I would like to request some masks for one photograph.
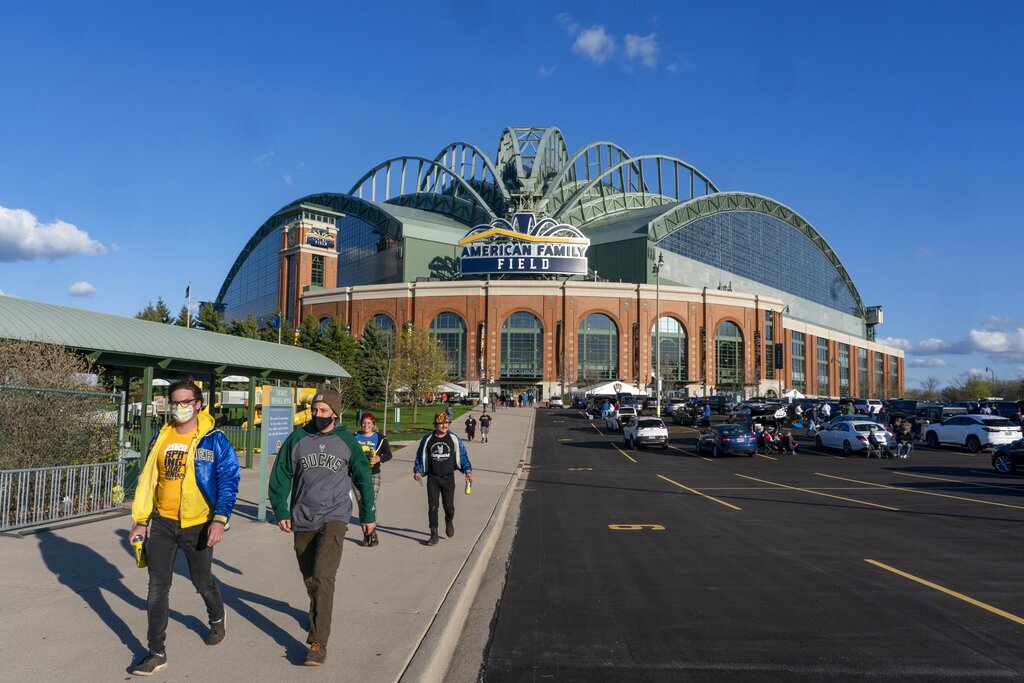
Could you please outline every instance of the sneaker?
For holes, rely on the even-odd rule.
[[[371,542],[371,538],[370,534],[366,534],[364,533],[363,543],[361,544],[365,547],[368,547],[373,544]]]
[[[426,542],[426,546],[433,546],[437,545],[439,541],[439,537],[436,531],[432,531],[430,537]]]
[[[315,666],[324,665],[326,658],[326,647],[318,642],[313,642],[310,645],[304,661],[304,665],[309,666]]]
[[[455,531],[453,521],[447,519],[445,530],[446,536],[450,538],[454,536]]]
[[[376,529],[369,534],[369,544],[372,548],[379,544],[379,540]]]
[[[210,630],[206,641],[207,645],[213,646],[221,643],[224,639],[226,635],[226,613],[220,620],[210,623]]]
[[[132,667],[130,674],[138,676],[149,676],[158,671],[167,667],[167,659],[165,655],[161,655],[149,653],[140,663]]]

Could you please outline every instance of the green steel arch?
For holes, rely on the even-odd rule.
[[[511,127],[505,129],[499,142],[497,161],[497,167],[501,173],[501,179],[505,186],[539,196],[546,178],[552,178],[565,164],[569,158],[568,149],[561,131],[555,127]]]
[[[401,222],[377,205],[369,201],[349,195],[336,193],[322,193],[307,196],[289,203],[277,211],[259,227],[243,248],[234,262],[217,295],[216,302],[220,304],[239,269],[259,243],[282,224],[281,214],[304,204],[311,204],[320,206],[353,216],[381,230],[382,233],[396,240],[401,236]]]
[[[557,175],[547,185],[544,194],[538,202],[538,208],[542,210],[551,205],[559,207],[579,189],[575,184],[579,182],[579,175],[576,168],[577,160],[584,158],[584,183],[589,183],[592,179],[590,171],[591,164],[590,156],[593,151],[597,167],[597,175],[602,174],[604,170],[629,159],[630,155],[623,148],[612,142],[604,141],[598,141],[584,146],[570,157]]]
[[[451,142],[434,157],[434,162],[447,168],[471,184],[475,181],[487,183],[487,173],[489,173],[496,188],[502,195],[506,201],[511,200],[508,191],[500,181],[500,175],[491,159],[478,147],[471,143],[463,141]],[[483,167],[479,178],[477,178],[477,166],[476,161],[479,159]],[[467,167],[471,170],[469,177],[465,176]],[[469,159],[467,163],[467,150],[469,154]]]
[[[750,193],[738,192],[718,193],[696,198],[670,208],[649,223],[648,232],[649,240],[656,244],[673,232],[684,229],[698,219],[717,213],[733,211],[744,211],[761,213],[783,221],[805,236],[822,252],[837,271],[853,297],[862,317],[867,313],[864,303],[852,279],[836,253],[812,225],[792,209],[770,198]]]

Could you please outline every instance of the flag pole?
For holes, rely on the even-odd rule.
[[[189,281],[186,288],[186,328],[190,328],[191,309],[190,302],[190,290],[191,282]]]

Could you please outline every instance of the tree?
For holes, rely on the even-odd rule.
[[[172,324],[172,318],[169,309],[161,297],[158,298],[155,308],[150,301],[145,308],[137,313],[135,317],[139,319],[168,324]]]
[[[921,395],[924,400],[935,400],[939,395],[940,380],[934,376],[930,376],[919,382],[921,389]]]
[[[353,402],[362,401],[365,397],[363,378],[364,372],[362,351],[358,342],[348,332],[345,326],[338,317],[333,317],[321,337],[319,346],[316,350],[323,355],[337,363],[351,375],[353,379],[347,384]]]
[[[228,333],[234,336],[252,339],[260,339],[260,334],[259,325],[254,315],[251,312],[244,321],[232,320],[229,328]]]
[[[313,316],[307,316],[300,325],[297,345],[303,348],[317,351],[320,348],[323,335],[317,322]]]
[[[183,327],[190,327],[194,328],[197,327],[197,319],[191,315],[187,305],[182,305],[177,318],[174,322],[175,325]]]
[[[398,357],[398,382],[408,385],[413,399],[413,422],[417,419],[418,401],[421,394],[435,392],[445,380],[450,369],[450,365],[444,349],[430,334],[428,328],[423,326],[412,326],[402,330],[399,340]]]
[[[972,401],[991,395],[991,386],[988,381],[980,377],[968,373],[964,373],[952,379],[949,385],[941,391],[942,399],[948,401]]]
[[[198,319],[195,325],[200,329],[218,333],[227,333],[228,329],[224,322],[222,317],[211,302],[203,302],[200,306]]]
[[[280,322],[280,328],[270,324],[261,331],[260,336],[261,340],[277,343],[280,338],[281,343],[292,344],[294,339],[294,331],[289,320],[285,318],[279,309],[274,315]]]
[[[397,356],[397,345],[394,333],[382,331],[372,320],[364,329],[361,347],[362,351],[363,378],[366,397],[372,401],[383,403],[384,411],[384,422],[386,423],[389,400],[397,382],[399,360]]]

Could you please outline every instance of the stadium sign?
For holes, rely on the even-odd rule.
[[[306,238],[307,244],[318,247],[327,248],[329,249],[334,247],[335,241],[332,235],[328,232],[323,230],[313,229],[308,232]]]
[[[591,242],[577,228],[546,217],[539,221],[531,211],[513,214],[511,222],[500,218],[490,223],[475,226],[459,241],[461,271],[463,275],[480,274],[587,274],[586,252]]]

